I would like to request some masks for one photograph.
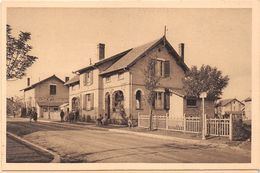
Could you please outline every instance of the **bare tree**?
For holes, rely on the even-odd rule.
[[[20,79],[26,74],[25,72],[27,68],[28,68],[36,61],[37,57],[29,55],[27,54],[32,50],[32,46],[27,43],[31,38],[31,34],[28,32],[23,32],[21,31],[18,37],[18,38],[13,37],[11,33],[12,29],[10,25],[7,25],[7,45],[6,62],[7,60],[6,68],[7,66],[6,75],[7,80],[16,79]]]
[[[147,65],[147,66],[144,71],[144,77],[145,75],[144,81],[145,87],[147,91],[146,97],[147,97],[146,99],[149,106],[149,129],[152,130],[152,120],[154,108],[156,93],[155,89],[156,90],[160,84],[160,82],[159,84],[161,78],[160,76],[156,74],[156,60],[154,59],[149,58]]]

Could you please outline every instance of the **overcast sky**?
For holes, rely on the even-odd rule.
[[[24,79],[10,82],[7,85],[8,90],[7,97],[23,94],[19,90],[26,86],[26,78],[30,77],[34,83],[51,75],[55,74],[64,80],[65,76],[72,76],[71,72],[85,66],[89,65],[89,59],[91,58],[93,62],[97,60],[97,44],[101,42],[106,44],[106,57],[159,38],[163,36],[164,26],[166,25],[168,29],[166,37],[178,52],[178,45],[181,41],[185,43],[185,62],[190,67],[194,65],[199,66],[206,64],[216,67],[231,78],[228,86],[224,91],[223,98],[237,98],[241,100],[251,96],[251,9],[140,9],[121,9],[57,8],[9,8],[7,11],[7,22],[13,29],[13,33],[17,35],[19,31],[26,31],[32,33],[32,39],[29,43],[34,47],[30,54],[39,57],[37,61],[31,68],[27,70],[27,75]]]

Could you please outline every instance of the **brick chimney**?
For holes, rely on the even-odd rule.
[[[27,78],[27,86],[30,86],[30,78]]]
[[[98,46],[98,56],[99,60],[101,60],[105,58],[105,44],[101,43],[99,43]]]
[[[179,46],[179,55],[184,62],[184,43],[180,43]]]
[[[65,82],[69,81],[69,77],[65,77]]]

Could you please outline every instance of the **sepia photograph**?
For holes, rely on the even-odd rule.
[[[252,122],[253,118],[252,104],[253,100],[252,89],[252,8],[142,8],[34,7],[7,7],[5,28],[6,38],[6,80],[6,112],[5,116],[6,122],[5,163],[79,163],[231,163],[252,163]]]

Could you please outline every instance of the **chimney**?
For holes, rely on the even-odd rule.
[[[27,78],[27,86],[30,86],[30,78]]]
[[[69,77],[65,77],[65,82],[69,81]]]
[[[98,56],[99,60],[101,60],[105,58],[105,44],[101,43],[99,43],[98,46]]]
[[[180,43],[179,46],[179,55],[184,62],[184,43]]]

